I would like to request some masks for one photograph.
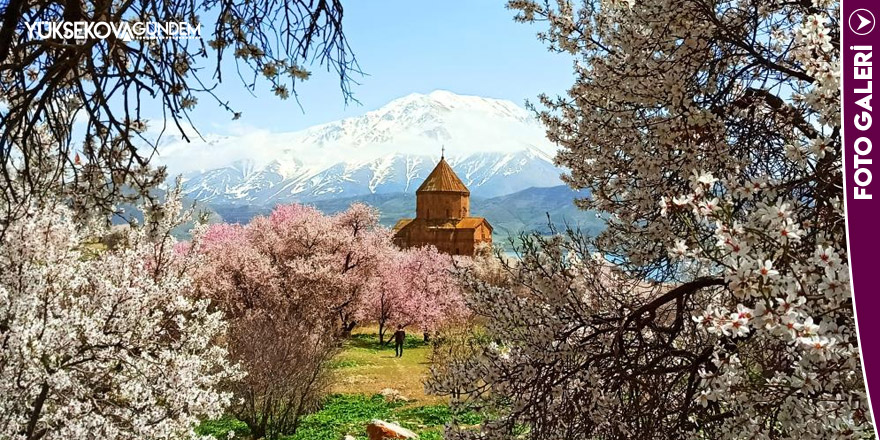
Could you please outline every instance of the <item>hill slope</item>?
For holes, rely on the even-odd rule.
[[[471,197],[471,211],[474,216],[484,217],[494,226],[494,241],[506,241],[507,237],[525,231],[536,231],[549,234],[548,213],[550,221],[559,229],[563,229],[566,224],[579,228],[586,233],[595,234],[603,229],[603,223],[594,213],[580,210],[574,206],[573,199],[583,197],[585,193],[577,192],[564,185],[559,185],[554,187],[544,188],[531,188],[503,196],[488,198]],[[352,203],[359,202],[365,203],[378,209],[380,213],[380,223],[388,227],[393,226],[399,218],[413,218],[415,211],[415,195],[406,193],[386,193],[308,202],[324,212],[330,214],[346,210]],[[262,215],[271,211],[272,207],[264,206],[215,205],[211,208],[226,222],[246,222],[256,215]]]

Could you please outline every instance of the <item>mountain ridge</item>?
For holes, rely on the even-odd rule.
[[[445,148],[447,160],[475,196],[488,198],[512,193],[531,187],[549,187],[559,185],[562,172],[553,162],[554,146],[546,139],[543,128],[531,113],[509,101],[461,95],[446,91],[435,91],[428,94],[410,94],[362,115],[322,124],[292,133],[257,133],[234,137],[214,137],[203,145],[187,149],[166,148],[164,158],[173,174],[183,161],[192,168],[197,164],[216,164],[182,172],[184,191],[188,196],[210,204],[263,205],[278,203],[305,202],[383,193],[412,192],[436,164],[441,147]]]

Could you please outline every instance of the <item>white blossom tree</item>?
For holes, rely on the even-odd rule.
[[[217,390],[222,381],[238,378],[237,368],[227,361],[227,350],[221,342],[226,328],[219,312],[210,312],[207,300],[193,301],[190,273],[196,254],[175,252],[170,230],[177,222],[180,205],[176,192],[160,211],[166,214],[150,223],[154,226],[128,229],[120,245],[106,250],[94,239],[108,232],[103,227],[82,228],[73,219],[73,213],[61,204],[34,209],[10,224],[0,243],[0,432],[0,439],[177,439],[195,436],[192,429],[201,418],[219,416],[230,400],[230,395]]]
[[[607,213],[607,229],[589,244],[575,235],[566,240],[529,239],[521,266],[511,267],[512,288],[500,288],[473,282],[473,309],[486,317],[497,344],[430,383],[435,392],[467,396],[455,404],[490,405],[499,414],[478,432],[451,432],[455,438],[507,438],[521,432],[534,439],[623,438],[873,438],[863,382],[850,293],[843,212],[839,112],[839,2],[829,1],[703,0],[557,1],[514,0],[509,3],[520,21],[546,23],[542,38],[553,50],[573,56],[576,81],[564,98],[541,97],[541,116],[550,139],[562,146],[556,162],[570,169],[566,182],[590,194],[577,205]]]

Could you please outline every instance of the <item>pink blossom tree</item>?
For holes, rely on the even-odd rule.
[[[313,407],[327,386],[325,365],[336,352],[340,330],[351,330],[355,308],[368,280],[375,275],[379,253],[391,245],[386,231],[379,228],[374,210],[362,205],[355,205],[341,214],[328,216],[311,207],[300,205],[278,206],[269,216],[256,218],[247,225],[214,225],[205,233],[203,249],[207,263],[198,277],[198,293],[212,299],[230,321],[230,353],[249,374],[231,386],[240,404],[232,406],[232,412],[249,426],[256,437],[274,438],[295,430],[300,416]]]
[[[378,213],[372,208],[364,204],[352,204],[349,209],[333,217],[334,224],[337,231],[348,244],[340,254],[341,260],[340,273],[343,278],[342,286],[336,299],[335,308],[344,335],[348,335],[357,323],[358,308],[369,284],[365,281],[379,276],[380,262],[397,248],[392,244],[390,231],[379,226],[378,221]]]
[[[361,310],[362,319],[378,322],[380,343],[385,343],[384,336],[389,325],[416,326],[426,334],[441,325],[467,314],[467,309],[460,289],[452,271],[454,262],[450,256],[440,253],[433,247],[424,247],[406,250],[392,250],[385,255],[379,266],[379,276],[374,279],[368,292],[364,297]]]

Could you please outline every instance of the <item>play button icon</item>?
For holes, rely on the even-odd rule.
[[[875,19],[873,14],[866,9],[857,9],[851,13],[848,23],[852,32],[858,35],[866,35],[873,31],[875,24]]]

